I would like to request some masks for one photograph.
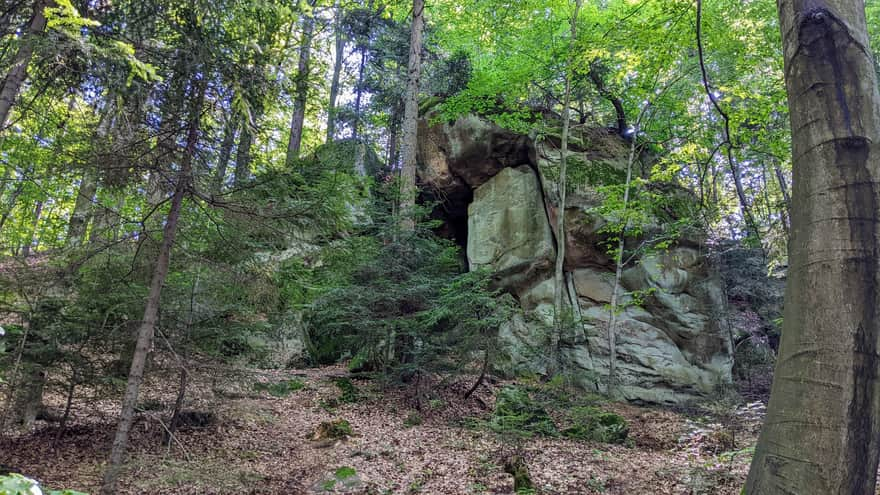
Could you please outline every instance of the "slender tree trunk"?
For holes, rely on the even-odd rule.
[[[554,284],[554,329],[551,335],[551,367],[554,372],[558,370],[561,365],[560,358],[560,342],[565,323],[565,299],[566,283],[564,269],[566,250],[565,215],[567,196],[567,158],[570,127],[571,83],[573,68],[573,52],[577,34],[577,20],[583,0],[576,0],[570,23],[570,38],[566,68],[562,115],[562,131],[560,151],[560,160],[559,177],[557,187],[559,199],[559,204],[557,209],[556,228],[557,249],[555,265]]]
[[[791,203],[791,199],[786,179],[784,173],[778,165],[773,169],[774,170],[783,199],[783,207],[780,213],[782,217],[783,225],[787,234],[790,234]]]
[[[251,148],[253,143],[252,130],[247,122],[244,122],[240,132],[239,143],[237,151],[233,182],[233,187],[238,188],[246,182],[250,177]]]
[[[224,126],[224,134],[217,166],[212,187],[212,190],[214,194],[221,192],[226,179],[226,175],[229,162],[234,144],[238,123],[238,119],[234,118],[230,118]]]
[[[157,257],[143,318],[140,326],[117,429],[107,467],[105,471],[100,494],[105,495],[114,495],[119,473],[123,463],[129,435],[134,419],[134,415],[147,358],[151,349],[157,320],[162,289],[169,270],[171,256],[183,202],[192,182],[192,163],[199,136],[199,122],[205,95],[206,83],[204,79],[192,81],[196,88],[189,116],[186,147],[176,179],[175,189],[163,231],[163,242]]]
[[[725,154],[734,184],[741,211],[742,218],[748,230],[747,237],[751,236],[760,241],[760,230],[751,210],[742,181],[741,173],[734,157],[729,115],[721,107],[717,93],[712,88],[709,79],[704,57],[702,38],[702,0],[697,0],[696,38],[703,86],[710,101],[716,111],[722,119],[723,125],[722,129],[723,133],[722,137],[725,148]]]
[[[309,13],[302,19],[303,29],[299,53],[298,68],[293,112],[286,158],[286,163],[289,168],[299,156],[303,134],[303,130],[308,92],[308,87],[310,66],[311,46],[314,28],[314,19],[313,14]],[[309,5],[314,5],[314,0],[311,0]]]
[[[339,92],[340,80],[344,58],[345,42],[344,34],[342,30],[342,21],[343,11],[337,0],[335,8],[335,20],[334,25],[335,33],[335,45],[334,64],[330,89],[328,110],[327,133],[327,142],[334,140],[336,131],[337,111],[336,106]]]
[[[30,256],[32,246],[37,235],[37,231],[42,214],[44,205],[44,201],[36,201],[32,222],[29,233],[23,244],[21,251],[21,255],[24,259]]]
[[[354,118],[352,136],[353,139],[358,139],[359,135],[361,116],[361,107],[363,88],[363,84],[366,62],[366,47],[361,47],[361,56],[359,64],[357,84],[355,89],[356,99],[355,97]]]
[[[405,97],[403,128],[402,163],[401,173],[400,214],[402,229],[412,231],[416,225],[413,218],[416,196],[416,162],[418,119],[418,100],[420,84],[422,40],[424,21],[424,0],[413,0],[413,16],[411,28],[408,68],[408,78]]]
[[[782,337],[766,419],[753,458],[745,494],[846,495],[874,495],[880,449],[880,284],[880,105],[875,68],[868,39],[864,3],[860,0],[782,0],[778,2],[792,134],[793,162],[792,223]]]
[[[37,40],[44,32],[47,22],[44,12],[45,8],[54,5],[54,0],[35,0],[32,17],[29,23],[27,34],[22,41],[14,60],[12,66],[6,76],[0,89],[0,132],[6,127],[9,114],[27,77],[28,67],[33,56]]]
[[[390,116],[390,122],[388,130],[388,155],[387,160],[388,166],[394,168],[397,163],[399,152],[400,130],[401,125],[399,111],[396,105]]]
[[[88,168],[83,174],[75,202],[73,210],[70,217],[67,236],[67,246],[79,246],[84,238],[98,185],[98,178],[95,170]]]
[[[71,364],[72,374],[70,382],[69,381],[66,397],[65,409],[52,444],[53,448],[57,446],[64,433],[71,413],[75,390],[79,379],[78,369],[75,364]]]

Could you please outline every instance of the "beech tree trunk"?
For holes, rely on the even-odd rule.
[[[80,245],[84,238],[98,185],[98,178],[95,171],[90,168],[83,172],[73,210],[70,217],[69,221],[67,237],[67,245],[72,247]]]
[[[251,149],[253,141],[252,135],[252,131],[247,121],[245,121],[242,126],[240,133],[239,142],[236,158],[236,164],[234,172],[233,185],[236,188],[240,187],[250,176]]]
[[[880,361],[877,348],[880,337],[880,230],[878,226],[880,179],[880,100],[867,32],[863,0],[779,0],[778,7],[784,48],[786,85],[789,98],[793,153],[792,228],[782,338],[766,419],[756,449],[745,491],[748,495],[781,494],[818,495],[863,495],[874,494],[880,449]]]
[[[35,0],[33,8],[33,14],[28,27],[28,31],[22,42],[14,59],[12,66],[6,76],[0,89],[0,131],[6,127],[8,117],[23,84],[27,77],[28,67],[33,56],[36,40],[45,30],[47,22],[44,12],[45,8],[54,5],[54,0]]]
[[[352,128],[352,138],[356,140],[359,136],[360,123],[361,117],[361,107],[366,60],[366,47],[361,47],[361,55],[359,64],[357,84],[355,88],[355,104]]]
[[[308,91],[308,83],[312,40],[314,28],[314,18],[312,13],[304,14],[303,22],[303,31],[300,45],[293,114],[286,158],[288,168],[299,155],[303,134],[303,129]],[[313,1],[309,4],[314,5]]]
[[[415,224],[413,217],[416,195],[416,165],[418,114],[418,100],[421,71],[421,56],[424,19],[424,0],[413,0],[413,10],[408,67],[408,76],[404,107],[402,155],[400,202],[401,227],[405,230],[413,231]]]
[[[335,34],[335,45],[334,64],[331,82],[329,98],[327,128],[327,142],[331,141],[335,138],[337,114],[336,105],[339,92],[340,80],[344,58],[345,40],[342,30],[342,21],[343,11],[337,0],[335,11],[335,20],[334,24]]]
[[[192,179],[192,163],[199,135],[199,121],[204,100],[207,81],[202,79],[192,81],[196,87],[188,119],[188,128],[185,148],[176,180],[175,188],[163,232],[163,242],[157,257],[143,317],[140,325],[117,429],[112,446],[112,450],[104,476],[100,493],[104,495],[114,495],[119,473],[123,463],[128,441],[128,436],[134,421],[134,414],[148,354],[151,350],[157,320],[162,289],[169,270],[170,261],[183,201],[191,185]]]

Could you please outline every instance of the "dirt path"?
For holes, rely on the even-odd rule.
[[[203,392],[190,400],[189,409],[213,412],[208,426],[183,428],[170,448],[161,445],[167,413],[158,406],[172,403],[173,392],[148,387],[143,404],[146,410],[134,428],[132,455],[122,481],[120,494],[300,494],[323,493],[393,494],[466,494],[513,493],[513,477],[504,471],[504,463],[514,455],[524,459],[538,494],[738,494],[750,460],[747,453],[731,456],[731,452],[753,443],[757,422],[746,410],[734,447],[727,429],[668,411],[615,404],[607,407],[629,419],[631,446],[586,443],[558,438],[505,439],[483,428],[462,426],[461,418],[485,416],[491,407],[492,390],[483,387],[479,400],[462,401],[454,391],[447,390],[417,413],[400,393],[383,394],[368,391],[373,384],[355,381],[361,396],[353,403],[339,402],[340,392],[332,378],[346,374],[343,368],[327,367],[296,372],[262,373],[258,379],[272,384],[295,378],[306,386],[281,398],[253,391],[253,378],[230,377],[223,383],[203,378],[192,387]],[[74,421],[55,449],[51,446],[57,430],[44,424],[34,434],[0,441],[0,463],[42,480],[45,485],[95,492],[113,431],[113,402],[105,402],[91,409],[77,408]],[[354,434],[343,439],[310,440],[318,424],[340,419],[348,420]]]

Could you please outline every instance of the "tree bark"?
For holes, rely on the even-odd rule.
[[[216,194],[222,191],[226,178],[226,174],[234,143],[238,125],[238,119],[231,117],[224,126],[224,134],[217,166],[212,187],[212,192]]]
[[[97,191],[98,179],[96,172],[90,168],[84,171],[78,191],[73,210],[70,217],[67,236],[67,246],[79,246],[84,238],[92,208],[94,197]]]
[[[360,127],[363,86],[366,62],[366,47],[361,47],[361,56],[359,64],[357,84],[355,88],[355,102],[352,129],[352,139],[358,139]]]
[[[104,476],[100,493],[104,495],[113,495],[116,491],[116,485],[127,447],[129,433],[133,424],[135,410],[148,354],[151,350],[158,315],[161,293],[169,268],[172,251],[184,198],[191,187],[192,179],[192,164],[199,136],[199,123],[204,100],[207,81],[202,79],[192,81],[196,88],[188,120],[186,147],[176,179],[175,189],[163,231],[163,242],[157,257],[143,318],[138,331],[138,335],[119,420],[108,464]]]
[[[303,134],[303,130],[308,92],[308,84],[310,64],[311,46],[314,28],[314,18],[311,12],[304,15],[302,22],[303,29],[299,53],[298,70],[296,77],[294,107],[286,158],[286,163],[289,168],[299,156]],[[309,4],[315,5],[313,0]]]
[[[334,65],[331,82],[329,98],[327,128],[327,142],[331,141],[335,138],[337,114],[336,105],[339,92],[340,80],[344,58],[345,40],[342,30],[342,21],[343,11],[337,0],[335,8],[335,44]]]
[[[790,233],[791,203],[791,199],[786,179],[782,170],[778,165],[773,168],[777,179],[780,190],[783,197],[784,207],[781,212],[783,225],[787,233]]]
[[[880,449],[880,359],[878,355],[880,292],[880,197],[880,98],[867,32],[863,0],[779,0],[778,5],[783,42],[786,86],[789,101],[793,154],[792,229],[782,337],[766,420],[756,448],[746,488],[748,494],[863,495],[874,494]]]
[[[564,270],[566,250],[565,223],[565,212],[567,197],[567,160],[570,125],[571,86],[573,67],[573,53],[577,32],[577,19],[583,0],[576,0],[574,10],[570,22],[570,35],[568,57],[566,68],[562,115],[562,132],[560,150],[560,162],[559,177],[557,187],[559,198],[556,217],[557,223],[556,228],[557,250],[555,263],[554,284],[554,329],[551,335],[551,367],[553,371],[559,370],[560,364],[560,341],[564,328],[565,321],[564,317],[566,284]]]
[[[27,77],[28,67],[32,58],[36,44],[36,40],[40,37],[46,28],[47,22],[44,11],[46,7],[54,5],[54,0],[35,0],[32,17],[29,23],[27,34],[23,39],[9,71],[6,76],[0,89],[0,131],[6,128],[8,117],[23,84]]]
[[[250,177],[251,148],[253,143],[252,131],[247,121],[243,123],[240,133],[239,142],[236,157],[236,164],[234,172],[233,187],[238,188],[246,182]]]
[[[418,119],[418,98],[420,85],[422,40],[424,21],[424,0],[413,0],[413,15],[411,27],[407,85],[406,89],[403,125],[402,161],[400,195],[400,205],[401,229],[410,231],[414,230],[415,222],[413,217],[416,197],[416,162]]]

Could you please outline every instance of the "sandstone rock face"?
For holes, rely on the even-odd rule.
[[[475,190],[474,199],[468,209],[468,231],[467,254],[469,265],[472,270],[487,267],[496,272],[520,276],[540,272],[550,266],[555,258],[555,250],[551,232],[542,203],[541,191],[536,174],[527,164],[514,168],[505,168]]]
[[[550,369],[548,343],[553,319],[554,267],[556,251],[555,217],[563,210],[566,217],[566,290],[574,321],[561,337],[563,366],[585,389],[609,391],[627,400],[651,403],[680,404],[702,397],[731,382],[732,354],[731,331],[725,319],[726,296],[720,280],[713,274],[698,241],[681,241],[678,246],[630,262],[617,288],[619,303],[616,328],[616,386],[609,390],[608,304],[615,289],[614,262],[601,242],[606,239],[601,229],[609,220],[596,212],[603,199],[593,184],[594,180],[614,180],[626,165],[627,142],[603,132],[580,135],[569,158],[589,174],[596,172],[597,177],[578,184],[563,207],[559,204],[553,172],[558,165],[558,151],[546,142],[536,143],[526,136],[516,135],[476,117],[467,117],[450,124],[432,125],[422,121],[420,132],[420,181],[424,187],[441,192],[449,208],[467,212],[467,257],[471,269],[487,267],[495,272],[498,282],[517,297],[524,312],[499,330],[499,341],[507,350],[507,359],[498,367],[506,373],[545,373]],[[660,221],[650,229],[663,230]]]
[[[431,125],[429,117],[420,121],[418,133],[419,144],[418,151],[419,177],[425,186],[438,190],[445,196],[461,194],[463,188],[476,189],[504,168],[518,166],[530,162],[531,142],[528,137],[505,130],[486,120],[473,116],[464,116],[454,122]]]

